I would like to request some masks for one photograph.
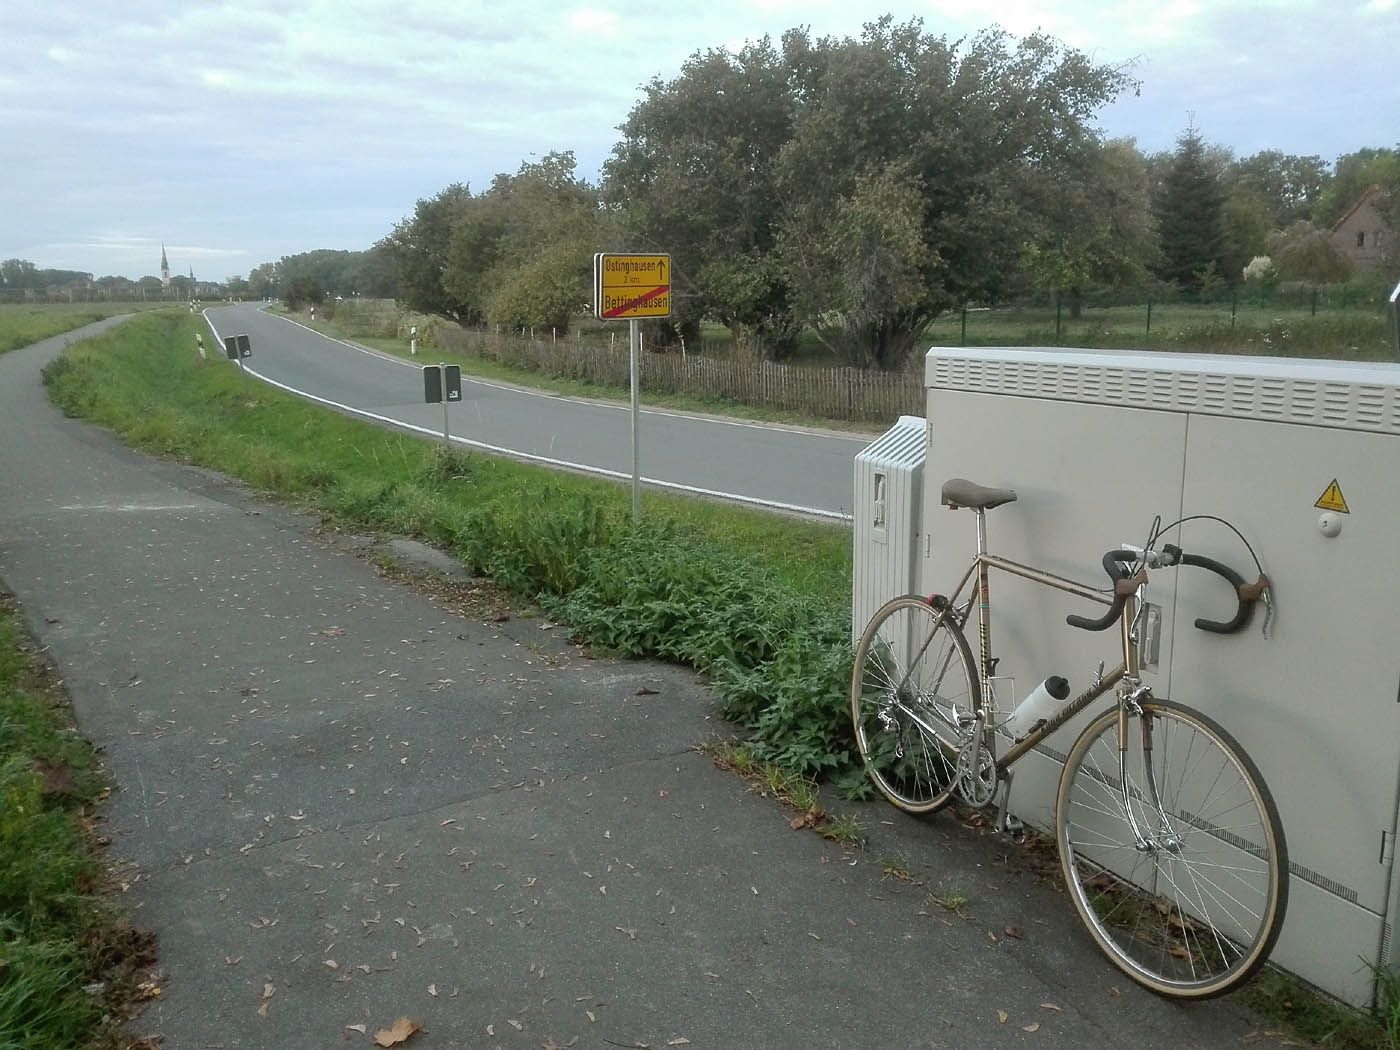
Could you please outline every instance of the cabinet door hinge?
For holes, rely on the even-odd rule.
[[[1395,834],[1391,832],[1383,831],[1382,835],[1380,855],[1377,862],[1384,865],[1393,864],[1394,860],[1395,844]]]

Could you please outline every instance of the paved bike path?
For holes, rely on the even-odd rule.
[[[408,1047],[687,1046],[697,1048],[1230,1047],[1278,1042],[1232,1001],[1180,1006],[1135,989],[1093,949],[1052,878],[1038,878],[1018,848],[943,816],[916,822],[878,804],[854,807],[871,837],[857,852],[788,826],[792,815],[692,749],[723,729],[712,698],[696,675],[658,663],[589,659],[548,622],[470,612],[470,580],[450,584],[467,605],[380,574],[355,538],[320,534],[312,520],[261,500],[220,476],[133,453],[104,431],[64,417],[46,401],[38,372],[69,336],[0,357],[0,577],[59,666],[83,731],[102,747],[119,786],[105,814],[114,857],[127,867],[125,903],[160,939],[164,990],[132,1028],[173,1049],[368,1046],[402,1014],[424,1025]]]

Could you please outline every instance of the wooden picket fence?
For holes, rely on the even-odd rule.
[[[703,400],[725,401],[755,407],[796,412],[824,419],[885,424],[903,414],[922,415],[924,394],[921,371],[885,372],[846,367],[814,367],[771,362],[725,359],[673,352],[643,354],[638,365],[642,393],[681,395]],[[441,323],[432,325],[432,341],[444,349],[559,378],[566,378],[626,389],[630,384],[630,363],[627,348],[596,345],[572,339],[549,339],[469,329]]]

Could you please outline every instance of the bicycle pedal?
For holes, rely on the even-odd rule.
[[[1025,841],[1027,832],[1024,822],[1019,818],[1010,814],[1003,814],[999,820],[999,831],[1007,835],[1012,842],[1019,845]]]

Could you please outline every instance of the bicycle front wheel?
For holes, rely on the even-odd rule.
[[[946,610],[935,609],[926,599],[907,595],[888,602],[875,614],[858,643],[853,673],[851,707],[855,741],[869,777],[884,796],[897,807],[912,813],[930,813],[947,804],[956,785],[963,729],[980,709],[980,686],[976,666],[963,633]]]
[[[1183,999],[1206,999],[1226,993],[1248,979],[1266,960],[1281,928],[1287,904],[1288,862],[1284,835],[1275,805],[1256,766],[1228,733],[1207,717],[1173,701],[1153,700],[1143,703],[1141,716],[1128,716],[1126,750],[1119,756],[1119,710],[1111,709],[1091,722],[1073,746],[1060,779],[1055,819],[1060,857],[1072,901],[1096,943],[1127,976],[1161,995]]]

